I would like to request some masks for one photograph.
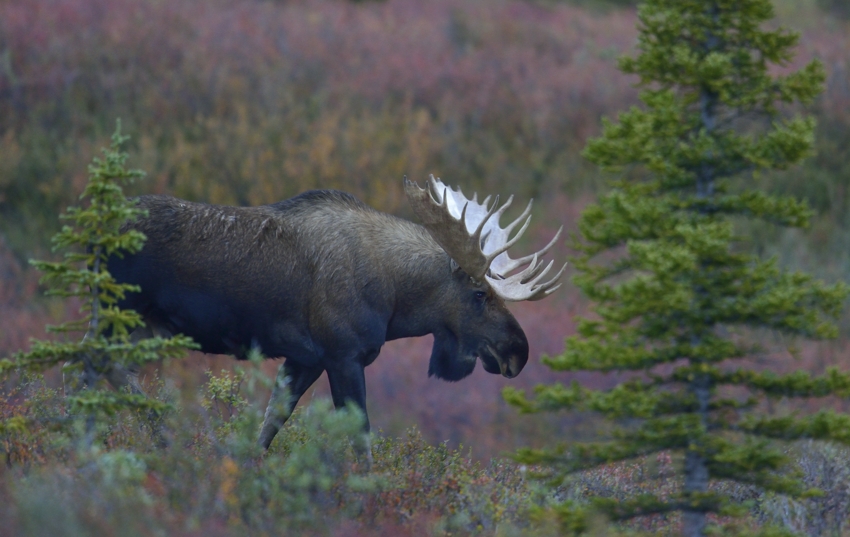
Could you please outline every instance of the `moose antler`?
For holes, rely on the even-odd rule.
[[[460,189],[453,190],[431,175],[425,189],[404,177],[405,192],[412,207],[436,242],[444,249],[467,274],[478,280],[486,279],[497,295],[508,301],[538,300],[544,298],[556,290],[561,284],[557,283],[566,268],[566,263],[552,279],[542,282],[554,263],[538,264],[538,259],[548,252],[558,239],[563,228],[559,229],[551,241],[539,252],[516,259],[511,259],[506,251],[516,243],[526,230],[530,222],[531,201],[519,217],[503,229],[499,224],[500,218],[513,201],[513,195],[500,208],[498,195],[488,209],[489,195],[480,204],[475,193],[472,199],[466,198]],[[523,219],[523,225],[511,240],[510,235]],[[508,277],[509,273],[527,264],[525,269]]]

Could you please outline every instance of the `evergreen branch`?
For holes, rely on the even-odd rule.
[[[586,470],[610,463],[634,459],[664,450],[664,448],[653,449],[647,446],[637,447],[618,442],[600,442],[577,444],[546,449],[521,448],[512,457],[517,462],[546,468],[551,470],[536,477],[549,477],[551,482],[558,484],[562,481],[564,476],[580,471]]]
[[[837,368],[831,367],[821,377],[814,377],[806,371],[797,371],[784,375],[779,375],[769,371],[756,371],[741,369],[718,376],[718,382],[745,386],[751,389],[759,390],[771,397],[824,397],[832,395],[840,397],[850,397],[850,373],[840,372]]]
[[[586,394],[583,408],[600,413],[609,419],[637,418],[650,419],[657,416],[680,412],[693,406],[694,402],[692,395],[657,390],[658,384],[654,382],[646,382],[639,380],[633,380],[621,384],[606,392],[593,391]]]
[[[791,472],[784,474],[779,471],[787,465],[788,459],[785,453],[763,439],[751,440],[741,443],[734,443],[724,437],[713,437],[705,452],[707,466],[712,479],[731,480],[745,484],[751,484],[778,493],[799,496],[805,492],[798,476]]]
[[[591,503],[595,509],[603,513],[614,521],[623,521],[637,517],[669,513],[677,511],[720,512],[729,502],[725,496],[719,493],[709,491],[704,493],[679,494],[667,499],[662,499],[655,495],[649,494],[642,494],[625,500],[617,498],[594,498]]]
[[[162,414],[172,407],[168,404],[143,395],[110,391],[88,389],[68,397],[68,402],[72,412],[86,415],[97,414],[112,416],[123,410],[130,410],[152,412],[156,414]]]
[[[850,445],[850,416],[830,411],[820,411],[812,415],[801,418],[793,416],[786,416],[777,418],[769,417],[751,417],[738,425],[739,430],[752,434],[774,439],[789,440],[809,439],[818,440],[830,440],[844,444]]]
[[[39,340],[31,340],[31,349],[27,352],[22,352],[14,354],[15,364],[16,368],[27,371],[43,371],[60,363],[79,361],[80,356],[86,352],[79,343],[70,343],[54,342]]]
[[[648,370],[658,365],[686,359],[698,364],[718,363],[731,359],[743,358],[752,350],[751,346],[727,340],[711,334],[703,334],[694,344],[692,334],[676,334],[676,340],[669,342],[660,341],[656,334],[655,342],[642,334],[644,328],[640,326],[628,328],[620,327],[615,323],[605,323],[580,319],[577,329],[578,335],[567,337],[564,354],[554,357],[544,356],[541,361],[555,371],[575,371],[579,370],[598,371]],[[673,319],[654,320],[669,329]],[[672,316],[681,320],[684,316],[684,312]],[[674,376],[674,380],[683,382],[687,378]],[[676,371],[688,372],[687,368]]]
[[[745,216],[759,218],[771,223],[782,226],[801,228],[806,228],[813,214],[807,203],[790,196],[773,196],[761,191],[750,190],[739,194],[733,194],[711,198],[701,198],[691,197],[681,200],[680,209],[687,210]]]
[[[606,442],[575,443],[550,449],[537,449],[523,448],[516,452],[513,458],[519,462],[531,465],[539,465],[553,470],[553,483],[569,474],[606,464],[634,459],[662,451],[684,449],[697,438],[708,438],[707,430],[693,414],[683,414],[676,416],[650,419],[645,421],[635,430],[620,429],[614,432],[615,440]]]
[[[761,328],[768,328],[788,334],[793,334],[815,339],[834,338],[837,334],[837,327],[828,319],[838,317],[848,294],[848,286],[842,282],[830,284],[815,280],[809,275],[797,272],[780,272],[776,267],[774,259],[755,265],[749,279],[743,281],[740,287],[741,293],[733,305],[729,321]]]

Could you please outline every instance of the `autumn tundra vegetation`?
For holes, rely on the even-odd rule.
[[[826,0],[418,1],[31,0],[0,5],[0,535],[616,535],[842,535],[850,531],[850,435],[846,300],[850,247],[846,206],[848,103],[848,13],[843,3]],[[259,206],[281,202],[315,188],[349,192],[365,206],[420,224],[429,224],[405,190],[404,175],[423,184],[431,172],[470,192],[535,199],[532,224],[510,254],[538,252],[563,224],[569,236],[554,243],[550,256],[571,258],[562,286],[543,301],[514,303],[509,309],[527,339],[528,362],[517,376],[485,362],[458,383],[428,378],[432,336],[388,342],[366,376],[372,464],[357,441],[368,421],[356,404],[334,411],[325,377],[311,387],[267,451],[257,441],[280,361],[263,360],[257,349],[221,349],[246,360],[194,351],[199,343],[159,330],[156,339],[132,335],[143,319],[125,298],[144,295],[119,270],[151,241],[141,223],[156,209],[126,196],[164,195],[222,206]],[[484,290],[506,284],[467,258],[449,267],[473,276]],[[124,389],[109,389],[117,370],[141,371]],[[519,218],[523,207],[512,207],[505,220]]]

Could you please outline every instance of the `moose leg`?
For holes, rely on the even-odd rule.
[[[308,368],[288,360],[281,365],[278,371],[275,383],[265,415],[260,435],[259,442],[264,449],[268,449],[275,436],[291,414],[296,404],[300,398],[319,377],[324,370],[320,367]]]
[[[118,391],[127,386],[131,393],[144,395],[138,379],[139,368],[135,366],[124,366],[116,364],[107,364],[108,369],[102,373],[104,378]],[[84,373],[70,373],[63,373],[63,384],[66,397],[74,394],[91,386],[88,385],[98,380],[90,378]],[[148,326],[143,326],[133,331],[130,336],[130,341],[134,343],[146,338],[153,337],[153,330]],[[73,362],[67,362],[65,366],[70,366]]]
[[[116,391],[126,390],[133,394],[147,396],[140,384],[139,377],[140,367],[136,364],[111,364],[103,376]],[[154,410],[150,410],[146,415],[147,423],[156,444],[160,447],[165,447],[169,444],[163,432],[162,414]],[[143,339],[152,338],[155,334],[149,324],[134,330],[130,335],[130,342],[136,343]]]
[[[139,368],[137,364],[124,365],[118,364],[112,364],[103,376],[118,392],[126,388],[133,394],[146,395],[141,386],[138,378],[139,372]],[[148,325],[137,328],[130,334],[130,339],[131,343],[136,343],[143,339],[153,338],[154,334],[152,328]]]
[[[104,377],[118,392],[126,388],[131,394],[146,395],[139,382],[139,368],[135,365],[126,366],[117,364],[113,364],[105,373]]]
[[[366,467],[370,468],[372,463],[371,446],[369,436],[370,426],[366,406],[366,394],[364,366],[356,361],[347,362],[343,362],[335,367],[327,369],[329,382],[334,405],[337,409],[341,409],[349,402],[356,404],[362,411],[364,419],[364,432],[361,443],[355,441],[354,446],[359,455],[365,456]]]

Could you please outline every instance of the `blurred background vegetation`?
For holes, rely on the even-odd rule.
[[[198,201],[244,205],[270,203],[315,187],[347,190],[380,210],[411,218],[400,187],[403,174],[420,181],[432,173],[466,190],[536,198],[535,219],[524,248],[542,244],[561,223],[570,231],[582,207],[606,186],[602,175],[579,156],[587,138],[599,133],[601,119],[636,103],[635,81],[616,70],[616,57],[633,49],[637,33],[634,0],[394,0],[363,2],[336,0],[0,0],[0,357],[27,346],[29,336],[43,336],[43,326],[66,315],[65,306],[42,299],[26,259],[49,256],[48,239],[60,226],[56,216],[82,192],[90,159],[105,144],[118,116],[130,136],[130,165],[149,172],[133,193],[166,193]],[[476,457],[489,457],[521,445],[538,444],[553,436],[595,434],[595,429],[582,416],[521,418],[498,397],[505,383],[522,388],[553,378],[537,357],[562,351],[563,338],[573,332],[573,317],[585,308],[582,297],[569,285],[548,301],[512,307],[531,340],[532,357],[523,375],[511,382],[478,371],[463,383],[449,384],[425,378],[431,339],[390,343],[367,374],[370,413],[376,428],[397,434],[416,423],[428,440],[472,445]],[[828,280],[850,279],[850,218],[846,207],[850,168],[847,134],[850,123],[850,16],[844,2],[833,0],[776,0],[777,22],[803,32],[793,69],[817,56],[828,70],[827,90],[810,111],[818,120],[818,155],[798,170],[755,178],[765,189],[804,196],[819,214],[808,232],[750,228],[751,248]],[[833,345],[802,349],[800,360],[779,352],[788,369],[849,362],[846,337]],[[232,367],[230,358],[196,356],[162,373],[178,385],[198,385],[208,368]],[[609,377],[574,373],[558,380],[604,385]],[[322,380],[315,393],[326,393]]]

